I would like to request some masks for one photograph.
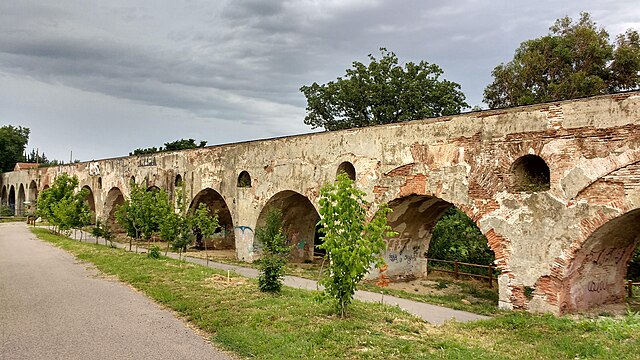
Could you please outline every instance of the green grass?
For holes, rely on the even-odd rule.
[[[26,222],[26,217],[16,217],[10,216],[12,217],[0,217],[0,223],[17,222]]]
[[[393,307],[355,302],[348,319],[339,319],[333,313],[331,304],[314,302],[314,292],[287,288],[279,295],[262,294],[254,281],[233,276],[227,284],[226,273],[197,265],[164,258],[158,260],[137,254],[93,244],[81,243],[50,234],[46,229],[32,229],[38,236],[70,252],[80,259],[93,263],[100,270],[130,284],[158,302],[167,306],[210,335],[212,341],[219,346],[248,358],[271,359],[299,359],[303,358],[330,359],[548,359],[635,359],[640,352],[640,316],[634,315],[618,319],[586,319],[576,320],[518,313],[509,313],[490,320],[466,324],[450,323],[437,327],[432,326]]]
[[[386,294],[415,301],[432,304],[465,311],[486,315],[493,315],[503,313],[497,308],[498,296],[497,289],[491,289],[473,282],[457,281],[449,279],[430,276],[430,280],[437,279],[436,289],[438,286],[447,287],[455,284],[461,290],[454,293],[437,294],[420,293],[403,290],[393,289],[386,287],[384,289],[377,286],[372,282],[363,282],[357,288],[378,293],[382,291]]]

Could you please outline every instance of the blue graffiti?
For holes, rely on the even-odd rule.
[[[239,229],[244,233],[247,229],[251,231],[252,232],[254,232],[252,228],[248,226],[236,226],[235,228]]]

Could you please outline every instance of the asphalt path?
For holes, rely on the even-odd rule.
[[[231,359],[228,355],[220,352],[171,313],[120,282],[108,279],[87,264],[79,262],[67,252],[36,239],[23,223],[0,223],[0,360],[17,359]]]

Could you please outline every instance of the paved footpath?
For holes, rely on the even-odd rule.
[[[69,253],[36,239],[23,223],[0,223],[0,359],[212,359],[230,359],[230,357],[218,351],[169,312],[120,282],[107,280],[101,277],[97,271],[79,263]]]
[[[433,325],[440,325],[447,321],[454,320],[460,322],[472,321],[489,319],[489,317],[472,313],[424,303],[386,295],[382,298],[382,294],[366,291],[357,291],[355,295],[356,299],[367,302],[381,302],[382,299],[385,304],[394,306],[398,306],[408,312],[423,319]],[[228,270],[244,277],[254,278],[258,278],[258,270],[241,266],[208,261],[208,267],[224,270]],[[291,287],[309,290],[318,290],[317,282],[309,279],[291,276],[285,276],[284,284]],[[205,266],[207,266],[206,260],[198,258],[186,257],[187,261]],[[95,238],[84,232],[82,240],[88,242],[95,242]],[[128,249],[128,244],[120,244],[116,243],[118,247]],[[174,253],[169,253],[168,256],[178,259],[178,255]],[[141,253],[147,250],[140,248]]]

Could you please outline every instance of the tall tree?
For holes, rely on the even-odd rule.
[[[405,63],[404,67],[399,64],[397,56],[381,47],[382,56],[379,60],[369,54],[370,63],[366,65],[356,61],[352,63],[352,68],[346,70],[346,75],[322,85],[315,83],[309,86],[302,86],[300,89],[307,99],[305,123],[315,128],[322,127],[328,130],[335,130],[399,122],[430,117],[455,114],[468,107],[459,84],[439,78],[444,72],[437,64],[430,64],[425,61],[416,64],[412,62]]]
[[[30,132],[29,128],[25,128],[20,126],[16,127],[9,125],[0,127],[0,172],[12,171],[16,163],[25,160],[24,153],[26,145],[28,142]]]
[[[607,31],[603,28],[598,28],[589,13],[582,13],[577,23],[568,17],[556,20],[548,35],[521,43],[512,60],[507,63],[496,66],[492,72],[494,80],[484,91],[484,101],[492,108],[516,106],[602,94],[626,90],[637,89],[640,85],[640,37],[637,31],[630,29],[617,37],[615,44],[610,43]]]

